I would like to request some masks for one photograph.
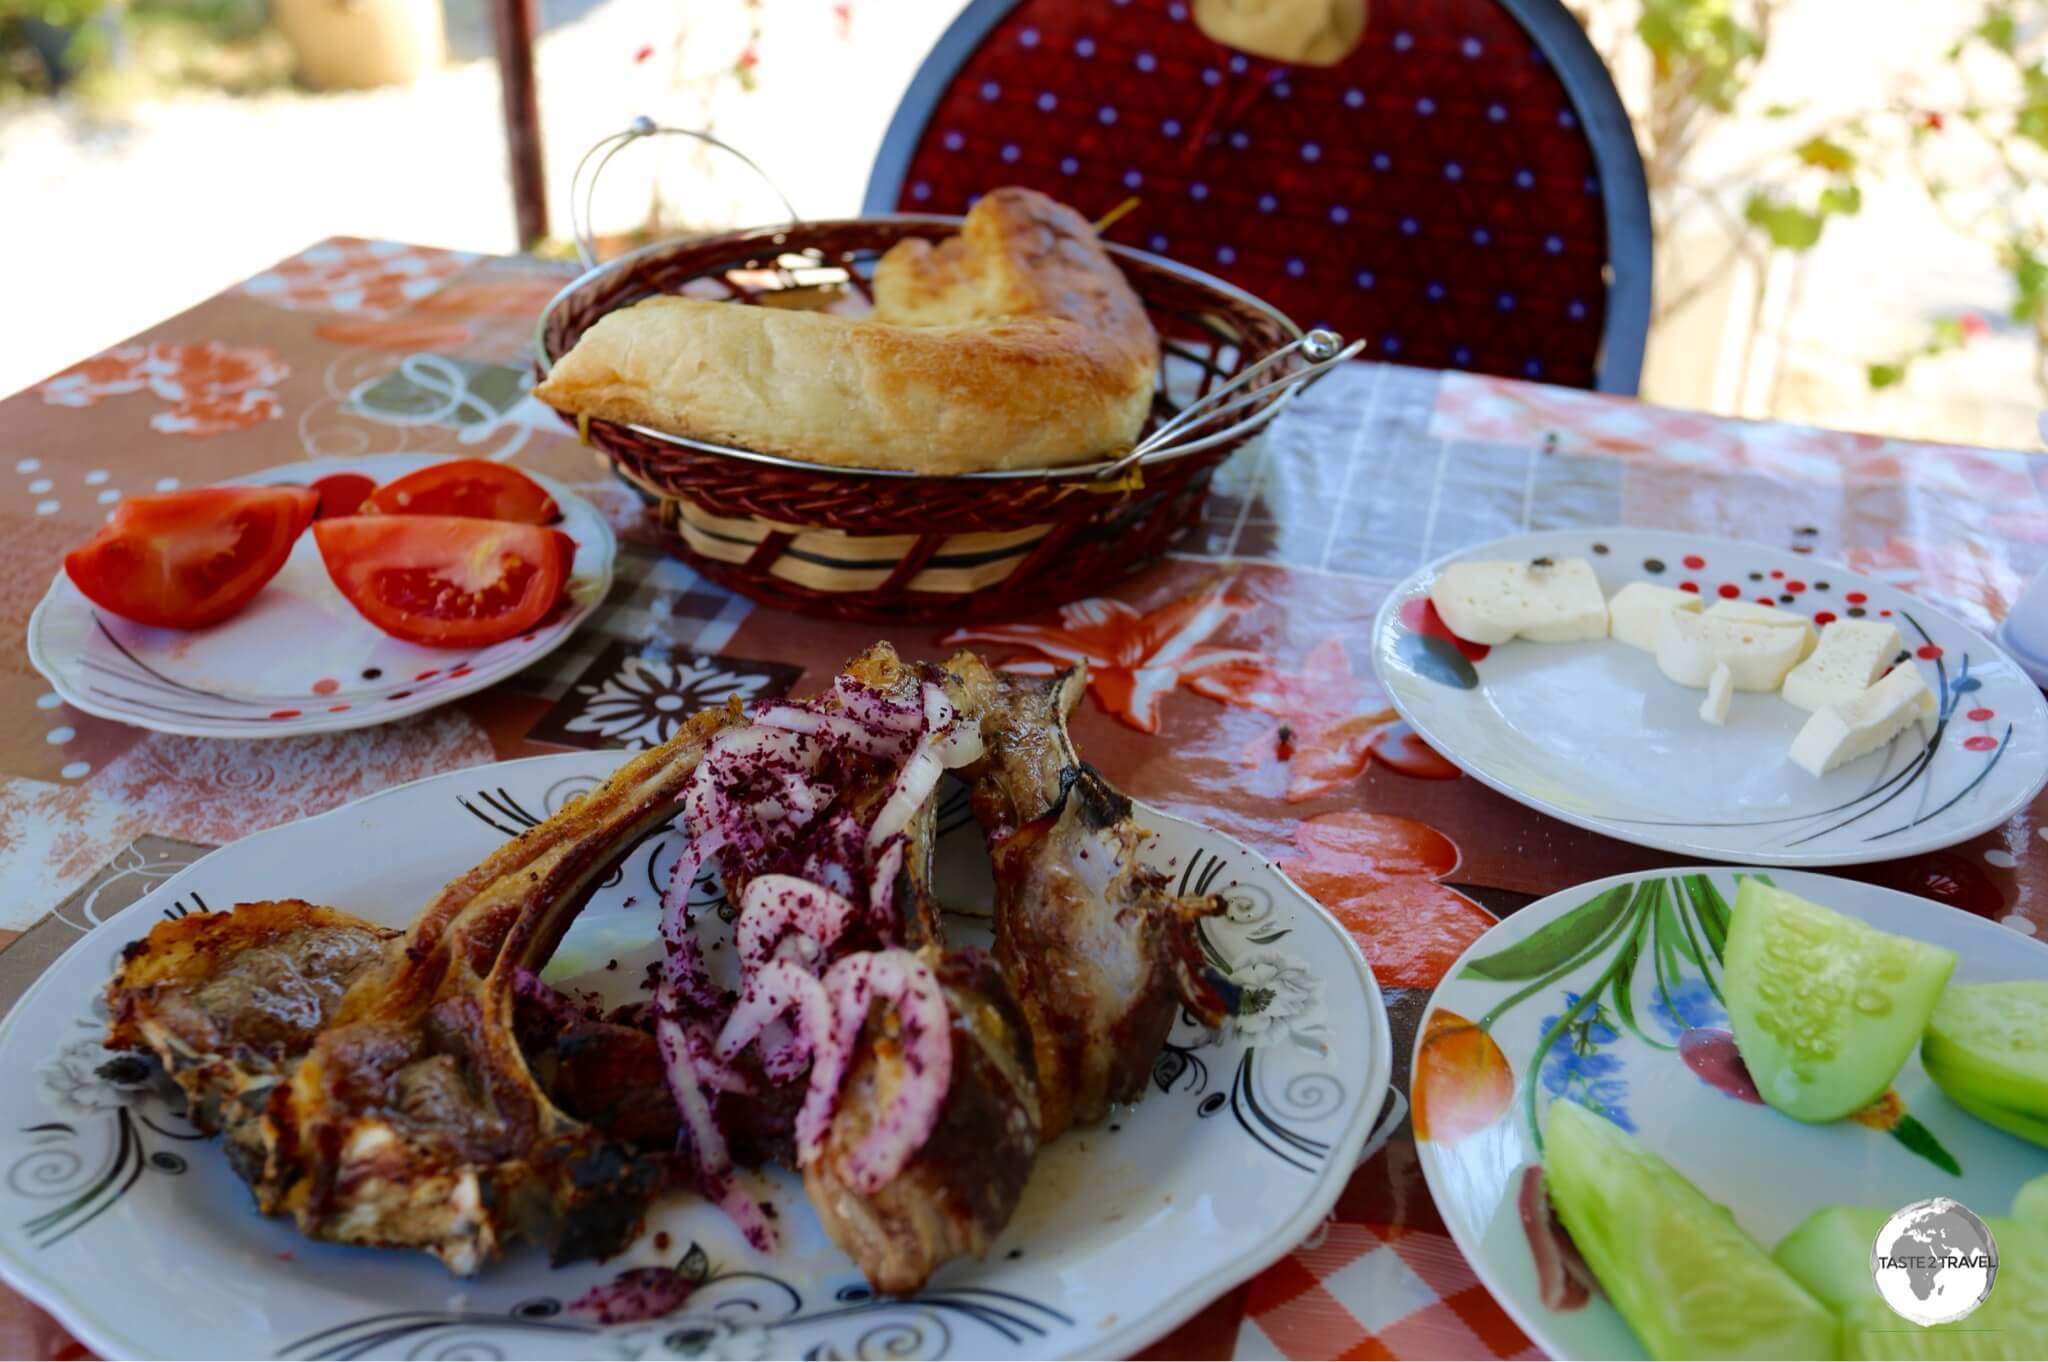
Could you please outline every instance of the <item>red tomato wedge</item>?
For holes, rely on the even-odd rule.
[[[548,615],[565,589],[576,545],[562,532],[525,524],[454,516],[408,515],[365,515],[318,521],[312,529],[331,579],[352,605],[380,630],[394,637],[425,646],[475,648],[500,642],[530,630]]]
[[[318,518],[325,519],[353,515],[377,487],[373,478],[357,473],[336,473],[317,479],[310,486],[319,496]]]
[[[545,525],[560,518],[560,512],[550,495],[539,484],[507,465],[483,459],[464,459],[433,465],[384,484],[369,496],[362,507],[363,514],[444,515],[519,522],[531,525]]]
[[[90,541],[65,556],[65,571],[77,588],[97,605],[134,623],[191,630],[217,623],[243,609],[282,568],[297,537],[313,517],[319,499],[310,489],[286,487],[216,487],[126,498]]]

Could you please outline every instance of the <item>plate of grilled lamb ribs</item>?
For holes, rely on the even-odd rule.
[[[1387,1101],[1391,1046],[1380,991],[1350,935],[1263,858],[1222,834],[1132,803],[1078,757],[1065,724],[1085,678],[995,672],[973,654],[914,664],[878,643],[811,699],[705,711],[652,751],[546,756],[434,777],[223,847],[95,929],[42,977],[0,1027],[0,1083],[14,1094],[0,1148],[0,1273],[106,1356],[450,1357],[1117,1356],[1142,1347],[1315,1232],[1350,1175]]]

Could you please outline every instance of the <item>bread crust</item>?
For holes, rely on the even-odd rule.
[[[1089,462],[1130,448],[1144,425],[1156,379],[1158,343],[1141,303],[1081,215],[1035,191],[1009,187],[986,194],[970,212],[958,238],[901,240],[876,264],[874,311],[863,318],[663,296],[609,314],[588,329],[534,393],[559,410],[813,462],[937,474],[1033,468]]]

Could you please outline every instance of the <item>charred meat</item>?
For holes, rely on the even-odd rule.
[[[1086,683],[1079,669],[1045,680],[993,672],[976,655],[960,654],[947,663],[966,711],[979,718],[986,752],[964,769],[972,807],[990,841],[996,884],[996,958],[1026,1017],[1034,1043],[1042,1139],[1054,1139],[1070,1125],[1101,1120],[1112,1103],[1138,1100],[1179,1007],[1207,1025],[1218,1025],[1228,1012],[1227,987],[1205,965],[1196,928],[1200,919],[1222,910],[1220,898],[1176,898],[1163,875],[1140,864],[1138,850],[1149,834],[1137,823],[1131,803],[1078,758],[1066,729],[1066,717]]]
[[[671,743],[628,762],[607,782],[508,844],[443,890],[406,932],[383,943],[314,1025],[295,1028],[268,1087],[256,1136],[243,1135],[238,1164],[265,1212],[289,1214],[308,1236],[350,1243],[426,1249],[459,1274],[473,1273],[516,1238],[534,1239],[558,1261],[614,1254],[636,1235],[647,1205],[668,1181],[669,1160],[580,1121],[555,1103],[536,1080],[515,1035],[515,982],[541,968],[590,894],[625,848],[668,819],[711,739],[740,721],[737,708],[698,715]],[[183,939],[178,922],[157,927],[112,982],[110,1045],[152,1048],[173,1072],[192,1067],[169,1026],[144,1023],[161,996],[150,961],[173,959]],[[226,916],[216,930],[226,978],[254,969],[233,947],[273,922],[276,905],[248,905]],[[262,1021],[228,1006],[231,1038]]]

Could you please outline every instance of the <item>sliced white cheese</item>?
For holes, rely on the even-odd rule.
[[[1518,637],[1547,643],[1605,638],[1608,627],[1607,602],[1587,559],[1568,558],[1512,562],[1468,562],[1446,565],[1430,588],[1429,596],[1446,625],[1458,636],[1476,643],[1497,644]]]
[[[1766,692],[1776,690],[1791,667],[1799,660],[1804,640],[1800,632],[1786,628],[1757,625],[1709,611],[1699,615],[1674,610],[1666,614],[1660,626],[1656,650],[1658,666],[1668,679],[1696,688],[1707,687],[1717,665],[1727,665],[1734,690]]]
[[[1870,687],[1899,654],[1902,644],[1897,628],[1888,623],[1870,620],[1841,619],[1831,622],[1820,633],[1818,648],[1786,677],[1781,693],[1788,702],[1811,711],[1830,703],[1852,699]]]
[[[1752,602],[1737,600],[1721,600],[1706,609],[1708,615],[1738,620],[1750,624],[1799,630],[1802,638],[1801,660],[1813,653],[1816,645],[1816,633],[1810,620],[1805,616]]]
[[[1715,667],[1709,679],[1706,695],[1699,708],[1700,717],[1707,722],[1718,726],[1725,724],[1733,691],[1733,677],[1730,665],[1721,661]]]
[[[1618,640],[1648,652],[1655,652],[1658,630],[1664,615],[1674,610],[1701,612],[1701,602],[1697,594],[1659,586],[1646,582],[1633,582],[1624,587],[1608,601],[1611,636]]]
[[[1850,699],[1830,703],[1815,711],[1793,740],[1789,756],[1794,763],[1818,776],[1883,747],[1917,721],[1934,717],[1935,701],[1916,667],[1900,665],[1874,685]]]

